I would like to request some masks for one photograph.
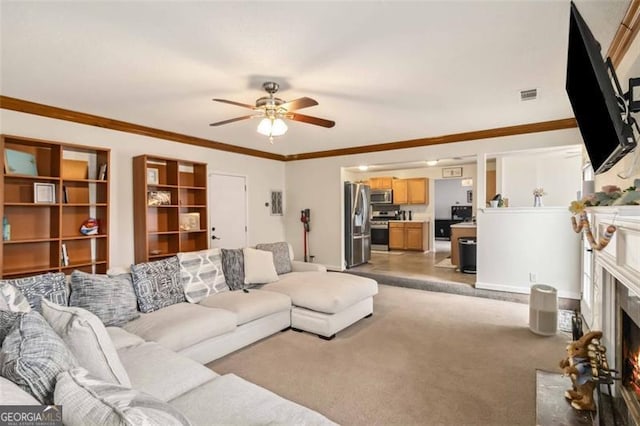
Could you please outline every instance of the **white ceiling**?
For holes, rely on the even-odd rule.
[[[1,94],[8,96],[278,154],[293,154],[427,137],[573,117],[564,88],[569,12],[569,1],[514,0],[330,2],[94,1],[1,1]],[[216,97],[252,104],[262,94],[261,83],[271,79],[281,84],[280,97],[287,100],[309,95],[320,104],[299,112],[336,121],[336,127],[329,129],[290,121],[288,133],[270,145],[267,138],[256,133],[257,120],[246,120],[215,128],[207,124],[247,114],[247,109],[210,101]],[[576,2],[605,53],[630,1],[605,0]],[[520,102],[519,90],[538,88],[538,100]]]

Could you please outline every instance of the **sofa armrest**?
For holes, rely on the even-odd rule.
[[[326,272],[327,270],[325,266],[321,264],[310,263],[299,261],[293,260],[291,261],[292,267],[292,272],[311,272],[313,271]]]

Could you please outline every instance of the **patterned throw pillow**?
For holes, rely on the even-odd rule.
[[[289,250],[289,246],[287,242],[277,242],[275,243],[270,243],[260,244],[256,245],[256,249],[260,250],[269,251],[273,252],[273,260],[276,271],[278,275],[291,272],[292,270],[292,265]]]
[[[61,272],[57,273],[48,273],[40,275],[22,278],[5,280],[0,281],[0,283],[9,284],[14,286],[19,289],[26,298],[32,308],[41,313],[40,304],[41,297],[43,297],[59,305],[68,306],[68,295],[65,274]]]
[[[222,266],[227,285],[232,290],[244,289],[244,257],[242,249],[221,249],[222,255]]]
[[[170,405],[148,394],[120,385],[108,383],[91,377],[85,369],[75,368],[59,374],[54,396],[55,404],[64,406],[62,422],[68,426],[103,425],[190,425],[189,420],[181,413]]]
[[[211,292],[216,293],[230,290],[226,283],[223,271],[220,248],[213,249],[182,253],[178,253],[178,257],[180,264],[181,279],[187,301],[192,303],[196,303],[208,296]]]
[[[17,321],[23,313],[21,312],[13,312],[4,310],[0,310],[0,348],[4,340],[11,330]]]
[[[6,337],[0,350],[0,374],[13,382],[31,394],[42,404],[52,404],[57,375],[77,365],[75,358],[62,340],[37,311],[32,311],[21,315]]]
[[[131,274],[123,274],[112,277],[105,275],[94,275],[75,270],[71,275],[71,294],[69,300],[69,305],[84,308],[98,317],[105,326],[114,326],[119,327],[140,316],[137,307],[137,299],[133,287]]]
[[[133,284],[139,307],[141,312],[146,313],[152,312],[171,305],[185,301],[185,297],[180,278],[180,266],[176,255],[166,259],[134,265],[131,268],[133,280]]]
[[[29,312],[31,309],[29,302],[19,289],[12,285],[6,282],[0,282],[0,310],[16,312]]]
[[[61,337],[69,349],[74,354],[79,365],[88,370],[92,375],[108,382],[131,386],[129,377],[121,362],[111,338],[104,325],[99,318],[87,310],[77,307],[62,307],[43,299],[42,304],[43,316],[56,333]]]

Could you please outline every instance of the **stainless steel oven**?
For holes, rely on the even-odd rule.
[[[370,229],[371,235],[371,250],[388,251],[389,249],[389,241],[388,220],[372,220]]]

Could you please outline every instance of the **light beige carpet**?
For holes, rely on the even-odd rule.
[[[545,338],[535,335],[528,330],[528,305],[494,300],[380,285],[380,293],[375,298],[374,316],[361,321],[343,331],[333,341],[324,341],[311,334],[289,331],[275,335],[209,364],[210,368],[221,374],[234,373],[294,401],[318,411],[336,422],[346,425],[398,424],[455,425],[535,425],[535,391],[536,369],[556,371],[558,362],[565,354],[567,333]]]

